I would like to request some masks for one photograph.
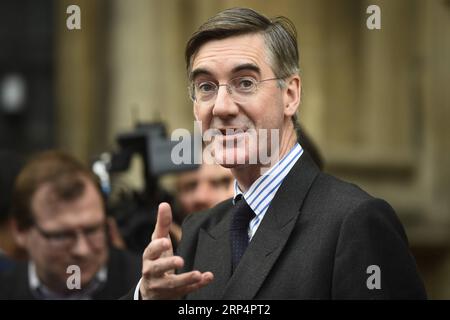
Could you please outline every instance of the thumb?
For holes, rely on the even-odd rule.
[[[160,238],[165,238],[169,237],[169,232],[172,221],[172,213],[170,205],[164,202],[160,204],[158,209],[156,225],[154,231],[152,235],[152,240],[154,240]]]

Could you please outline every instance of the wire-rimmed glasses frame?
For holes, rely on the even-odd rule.
[[[255,94],[258,90],[261,83],[274,80],[282,81],[283,79],[274,77],[272,78],[257,80],[255,78],[246,76],[248,77],[237,77],[230,80],[226,83],[220,84],[213,81],[204,81],[192,82],[188,88],[190,97],[193,102],[202,103],[209,103],[216,99],[218,91],[221,86],[225,86],[229,95],[236,98],[243,97],[249,97]]]

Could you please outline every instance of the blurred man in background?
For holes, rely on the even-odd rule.
[[[183,173],[178,176],[176,185],[177,191],[177,199],[179,203],[183,218],[189,214],[210,208],[222,201],[227,199],[233,196],[233,183],[234,179],[230,170],[216,164],[205,164],[204,162],[198,170]]]
[[[172,238],[178,243],[181,238],[181,225],[184,219],[190,214],[208,209],[223,201],[232,197],[234,192],[233,185],[234,179],[230,170],[223,167],[217,164],[209,164],[203,163],[199,169],[182,173],[177,176],[176,187],[176,201],[179,207],[170,231]]]
[[[86,167],[69,155],[56,151],[49,151],[37,155],[26,165],[17,178],[12,195],[12,205],[13,223],[16,240],[28,252],[29,261],[0,276],[0,299],[114,299],[124,294],[138,279],[141,265],[138,258],[126,252],[111,248],[108,242],[107,225],[104,204],[96,179]],[[69,276],[76,275],[77,268],[79,272],[78,286],[68,286]],[[77,279],[71,278],[75,284]]]

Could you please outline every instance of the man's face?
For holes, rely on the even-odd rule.
[[[225,86],[220,86],[215,100],[210,103],[206,103],[198,101],[194,102],[194,112],[197,120],[202,122],[202,132],[211,129],[220,130],[221,134],[215,135],[212,141],[206,143],[212,151],[216,162],[230,168],[234,168],[250,163],[252,159],[259,159],[258,154],[271,155],[270,135],[267,141],[262,143],[260,129],[267,129],[268,134],[272,133],[272,129],[278,130],[279,139],[278,146],[282,148],[284,131],[291,121],[290,117],[295,113],[297,106],[292,107],[292,96],[288,89],[280,88],[276,80],[259,83],[256,93],[243,99],[238,99],[232,94],[228,93]],[[250,77],[259,81],[276,77],[271,67],[263,37],[258,34],[250,34],[231,37],[226,39],[209,41],[200,47],[192,62],[192,81],[196,84],[212,81],[216,84],[224,84],[237,77]],[[226,135],[227,130],[237,130],[244,133],[230,135]],[[235,163],[229,164],[225,158],[231,155],[231,159],[235,159]],[[299,78],[295,76],[297,80],[295,84],[299,94]],[[222,155],[217,152],[218,147],[225,151]],[[257,138],[248,132],[257,132]],[[278,148],[272,152],[277,152]]]
[[[213,165],[203,164],[199,170],[189,172],[181,174],[178,179],[177,184],[178,193],[177,194],[178,200],[182,208],[184,214],[188,215],[192,213],[210,208],[222,201],[223,201],[233,196],[233,177],[230,170],[217,165]]]
[[[69,275],[66,271],[69,265],[76,265],[80,267],[81,273],[81,288],[86,285],[106,262],[107,258],[107,249],[105,229],[105,216],[101,198],[93,183],[83,178],[85,182],[85,188],[82,195],[78,198],[68,202],[63,202],[52,199],[53,193],[50,184],[44,184],[37,189],[32,199],[32,209],[36,225],[25,231],[25,244],[31,259],[35,263],[37,273],[41,281],[53,290],[62,291],[66,290],[66,282]],[[45,238],[44,233],[51,236]]]

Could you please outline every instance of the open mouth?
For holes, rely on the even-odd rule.
[[[222,136],[235,136],[246,133],[247,129],[246,128],[240,129],[242,128],[229,128],[223,129],[224,128],[220,129],[219,130]]]

